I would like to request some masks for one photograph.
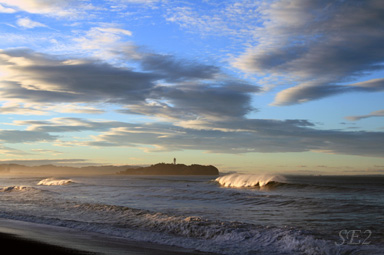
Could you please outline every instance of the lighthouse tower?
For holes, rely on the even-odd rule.
[[[176,162],[176,158],[173,159],[173,163],[175,166]]]

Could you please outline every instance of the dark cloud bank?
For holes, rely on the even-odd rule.
[[[286,77],[296,80],[297,86],[281,91],[275,98],[274,105],[290,105],[305,102],[343,93],[356,92],[375,92],[384,90],[384,79],[371,80],[360,83],[351,84],[352,81],[374,71],[383,70],[384,56],[384,14],[384,1],[376,0],[350,0],[346,1],[324,0],[300,0],[294,1],[283,0],[272,3],[264,12],[266,18],[265,27],[261,37],[259,45],[249,49],[244,55],[240,56],[234,64],[237,67],[250,72]]]
[[[85,59],[62,59],[24,49],[0,51],[0,65],[6,68],[10,74],[1,81],[0,94],[3,99],[20,99],[25,102],[38,103],[65,103],[69,102],[84,103],[107,103],[123,105],[128,107],[128,112],[149,113],[169,114],[176,108],[178,112],[178,117],[184,114],[179,109],[186,108],[190,114],[198,115],[235,116],[243,115],[252,110],[250,103],[251,97],[250,93],[259,91],[259,87],[225,76],[217,67],[190,62],[177,60],[171,56],[151,54],[141,57],[138,62],[142,68],[142,71],[116,67],[97,60]],[[18,62],[20,58],[27,64],[22,64]]]
[[[6,144],[30,142],[48,142],[59,141],[62,134],[68,132],[95,131],[102,133],[93,137],[93,141],[78,141],[66,142],[66,146],[129,146],[142,147],[154,151],[184,150],[189,149],[223,153],[323,151],[321,152],[383,157],[384,153],[384,132],[351,132],[336,130],[318,130],[313,123],[306,120],[275,120],[246,118],[247,114],[255,110],[251,104],[252,94],[260,91],[259,87],[223,74],[218,67],[180,60],[171,56],[152,54],[143,55],[135,60],[140,68],[134,69],[113,66],[94,59],[72,59],[52,56],[23,49],[16,50],[4,50],[0,52],[0,65],[7,70],[7,75],[0,81],[0,94],[3,100],[17,100],[28,103],[42,104],[47,103],[84,103],[93,104],[102,103],[118,105],[121,113],[146,115],[160,118],[164,121],[148,124],[129,123],[122,121],[111,121],[89,120],[78,118],[58,118],[42,121],[14,121],[14,125],[27,126],[27,130],[0,130],[0,141]]]

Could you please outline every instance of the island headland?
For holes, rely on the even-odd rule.
[[[190,165],[180,164],[175,164],[160,163],[146,167],[130,168],[124,171],[119,172],[118,174],[123,175],[212,175],[216,176],[219,175],[219,170],[215,166],[209,165],[209,166],[194,164]]]

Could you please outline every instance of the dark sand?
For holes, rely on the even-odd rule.
[[[1,249],[8,253],[17,254],[23,254],[27,252],[35,252],[40,255],[60,255],[71,254],[75,255],[98,254],[90,252],[77,250],[43,243],[36,241],[21,238],[15,235],[0,233],[0,241]]]
[[[52,255],[71,254],[77,255],[84,254],[133,255],[201,255],[208,254],[190,250],[171,246],[159,245],[143,242],[137,242],[130,240],[102,235],[101,234],[85,232],[66,228],[5,219],[0,219],[0,244],[3,251],[14,254],[22,254],[26,252],[35,252],[40,255],[48,254]]]

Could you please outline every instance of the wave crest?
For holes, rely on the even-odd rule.
[[[270,175],[262,174],[264,175],[244,174],[231,174],[223,176],[222,176],[215,179],[216,182],[225,187],[241,188],[258,187],[262,188],[271,183],[281,183],[285,182],[285,178],[283,176],[275,175]]]
[[[25,191],[34,191],[38,190],[32,187],[22,186],[8,186],[6,187],[0,188],[0,192],[7,192],[20,191],[24,192]]]
[[[229,255],[256,254],[344,254],[342,246],[335,246],[333,242],[325,240],[317,240],[312,235],[303,234],[300,230],[296,230],[287,228],[269,227],[264,227],[248,223],[213,220],[196,216],[174,215],[164,213],[113,205],[97,204],[86,203],[73,205],[73,209],[77,209],[82,214],[89,212],[84,214],[100,217],[96,222],[102,220],[105,222],[112,221],[116,228],[112,229],[108,227],[75,221],[67,221],[70,227],[80,228],[81,230],[90,231],[127,238],[139,241],[160,243],[160,244],[180,246],[189,249],[194,249],[205,252]],[[353,254],[348,248],[345,254]],[[60,222],[60,226],[67,226],[66,223]]]
[[[0,212],[1,217],[47,224],[56,226],[72,228],[90,232],[94,232],[144,242],[151,242],[165,245],[178,246],[199,251],[227,255],[259,254],[263,255],[278,254],[306,254],[310,255],[321,254],[327,255],[340,254],[359,254],[356,246],[338,246],[331,240],[317,239],[309,233],[304,233],[303,231],[285,227],[265,227],[248,223],[224,221],[208,219],[196,216],[177,215],[132,208],[123,206],[87,203],[70,203],[66,209],[71,211],[72,216],[64,220],[56,218],[22,215],[15,215]],[[372,252],[363,254],[377,254],[376,247],[372,245]]]
[[[46,178],[48,179],[44,179],[37,183],[37,185],[52,186],[56,186],[67,185],[73,183],[74,183],[74,181],[70,179],[63,179],[59,180],[52,178]]]

